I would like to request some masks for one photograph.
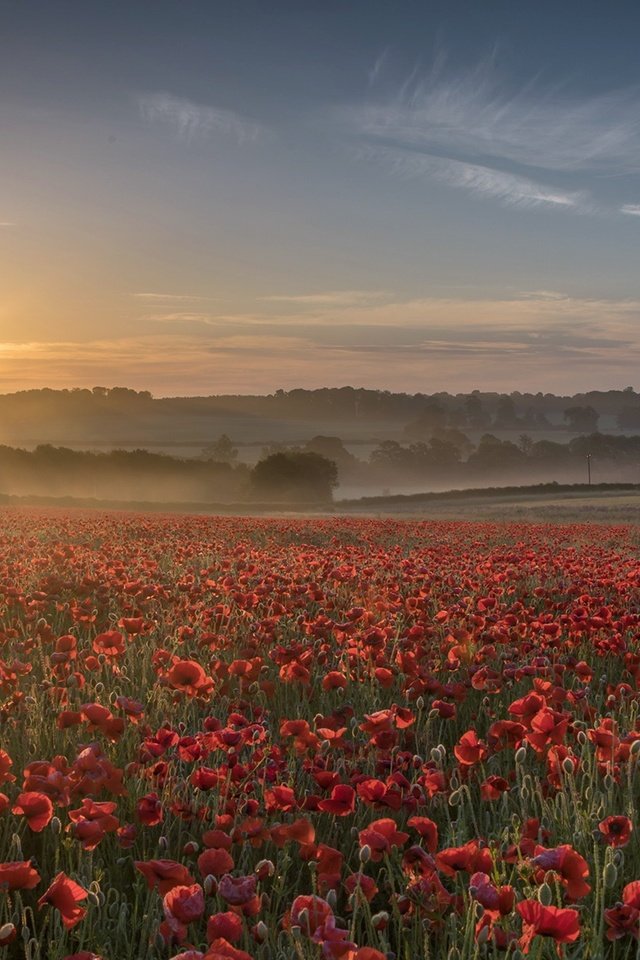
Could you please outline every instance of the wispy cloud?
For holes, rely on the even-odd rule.
[[[212,300],[212,298],[188,294],[175,294],[152,292],[141,292],[132,294],[133,297],[153,302],[199,302]]]
[[[208,313],[186,312],[176,312],[156,314],[149,314],[139,318],[140,319],[155,322],[174,324],[194,323],[198,324],[211,325],[216,322],[216,318]]]
[[[358,385],[406,391],[513,390],[515,372],[519,390],[551,390],[566,394],[586,388],[606,389],[632,382],[640,361],[640,302],[533,298],[529,296],[505,301],[421,300],[376,308],[381,312],[372,325],[365,326],[358,314],[369,312],[357,306],[345,312],[344,324],[254,329],[243,324],[206,327],[188,332],[183,327],[142,336],[61,342],[0,343],[0,391],[36,386],[92,386],[96,383],[123,384],[163,394],[260,393],[280,388]]]
[[[198,103],[163,92],[142,94],[138,99],[138,105],[142,116],[148,123],[161,122],[174,128],[179,138],[187,142],[200,138],[208,138],[219,132],[233,139],[239,144],[254,142],[265,136],[267,131],[262,125],[233,111]]]
[[[308,294],[287,294],[266,296],[257,298],[262,301],[288,303],[313,306],[318,305],[346,306],[354,304],[368,303],[387,298],[389,294],[383,291],[351,290],[331,291]]]
[[[442,57],[428,76],[419,76],[416,70],[388,96],[339,110],[337,116],[347,134],[355,139],[358,155],[383,162],[396,174],[431,176],[458,187],[510,204],[593,212],[599,206],[584,189],[580,179],[640,174],[640,99],[636,90],[625,90],[581,99],[534,82],[513,92],[497,75],[493,61],[487,61],[463,75],[449,76]]]
[[[389,47],[386,47],[378,56],[369,70],[367,75],[369,87],[373,86],[380,75],[387,60],[389,53]]]
[[[360,149],[360,155],[382,163],[394,174],[402,177],[429,176],[453,187],[461,188],[484,197],[495,199],[507,205],[521,207],[533,207],[542,206],[570,209],[577,212],[583,212],[591,209],[593,205],[585,191],[568,191],[548,186],[524,176],[480,164],[418,153],[402,147],[368,146]]]
[[[625,204],[620,208],[620,212],[627,215],[636,216],[640,216],[640,204]]]

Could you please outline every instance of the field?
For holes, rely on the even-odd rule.
[[[636,821],[640,787],[640,531],[631,525],[352,518],[232,518],[4,508],[1,513],[0,618],[0,957],[221,960],[461,960],[502,957],[634,958],[640,950],[640,832]]]

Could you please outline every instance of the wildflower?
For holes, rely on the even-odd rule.
[[[47,890],[38,901],[38,905],[41,909],[46,904],[50,905],[59,911],[65,929],[72,929],[83,919],[88,910],[77,905],[88,897],[88,891],[62,872],[59,872]]]

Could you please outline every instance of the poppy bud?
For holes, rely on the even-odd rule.
[[[100,900],[97,894],[93,890],[89,890],[87,894],[87,899],[93,906],[98,907],[100,906]]]
[[[268,935],[268,928],[264,921],[260,920],[252,929],[252,933],[255,940],[259,943],[263,943],[267,939]]]
[[[568,776],[572,776],[575,771],[575,761],[570,757],[568,756],[563,759],[562,764],[563,772]]]
[[[62,825],[60,820],[57,816],[53,816],[51,820],[49,825],[51,830],[54,835],[59,835],[62,829]]]
[[[521,745],[515,753],[515,761],[516,765],[520,765],[524,763],[526,759],[527,752],[525,747]]]
[[[587,736],[584,730],[579,730],[577,734],[577,740],[580,745],[583,746],[587,745],[588,740]]]
[[[100,680],[95,686],[95,693],[99,695],[100,694],[105,691],[104,690],[104,685]]]
[[[417,697],[416,701],[416,705],[417,709],[421,711],[423,710],[425,705],[424,699],[421,695]]]
[[[183,853],[188,856],[193,855],[199,851],[199,844],[194,841],[189,841],[183,845]]]
[[[544,906],[550,906],[552,902],[553,897],[553,893],[551,888],[548,883],[544,882],[540,887],[538,891],[538,899],[540,903]]]
[[[158,839],[158,847],[165,852],[168,848],[169,844],[167,837],[162,835]]]
[[[613,862],[606,864],[603,871],[603,878],[605,887],[610,888],[614,887],[617,881],[617,869]]]
[[[214,895],[217,891],[217,882],[214,876],[209,873],[205,878],[203,882],[203,886],[204,892],[207,896]]]
[[[450,806],[457,806],[461,801],[461,796],[460,791],[456,788],[451,794],[448,801]]]
[[[359,852],[359,859],[362,864],[367,863],[371,858],[371,849],[369,845],[365,844],[361,848]]]
[[[439,763],[441,759],[440,754],[438,747],[433,747],[430,752],[431,760],[435,763]]]
[[[640,739],[638,739],[633,741],[630,747],[630,756],[636,757],[640,751]]]
[[[476,936],[476,942],[478,945],[482,945],[488,942],[490,931],[490,927],[486,926],[481,927]]]
[[[16,926],[11,922],[6,922],[0,928],[0,947],[6,946],[16,938],[17,932]]]
[[[335,889],[331,888],[326,895],[326,901],[329,905],[334,912],[337,905],[337,895]]]
[[[270,860],[264,859],[256,863],[255,872],[259,880],[264,880],[274,875],[275,871],[275,864]]]
[[[389,920],[389,916],[388,912],[384,911],[380,911],[371,917],[371,921],[372,925],[376,931],[381,931],[385,929],[388,924]]]

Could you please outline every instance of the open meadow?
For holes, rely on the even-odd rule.
[[[640,832],[636,826],[640,775],[640,558],[635,527],[497,522],[199,517],[6,508],[2,511],[1,614],[0,957],[219,960],[365,960],[497,957],[637,957],[640,928]]]

